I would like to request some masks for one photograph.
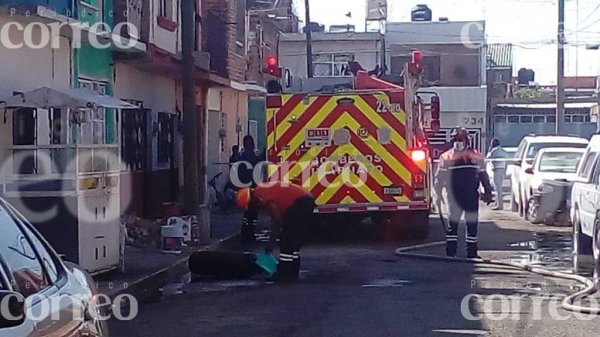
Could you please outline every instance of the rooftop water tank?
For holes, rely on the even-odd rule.
[[[420,4],[411,10],[411,21],[432,21],[432,12],[430,8],[425,4]]]

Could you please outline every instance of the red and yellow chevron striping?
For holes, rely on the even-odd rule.
[[[270,167],[269,176],[274,180],[299,181],[315,195],[318,205],[369,204],[391,205],[411,202],[413,191],[413,176],[427,174],[427,163],[414,163],[410,157],[410,141],[408,137],[406,111],[395,107],[394,94],[384,91],[371,93],[360,93],[321,95],[310,95],[304,94],[282,95],[281,108],[268,108],[267,113],[268,160],[276,165]],[[312,147],[307,145],[306,132],[315,129],[326,130],[330,139],[327,144]],[[344,142],[337,142],[334,135],[338,132],[349,135],[349,139]],[[389,189],[397,193],[384,193]],[[387,133],[387,138],[378,134]]]

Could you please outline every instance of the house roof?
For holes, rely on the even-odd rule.
[[[368,32],[343,32],[337,33],[321,32],[312,33],[312,40],[315,41],[370,41],[381,40],[382,36],[378,33]],[[282,33],[280,36],[280,41],[293,42],[301,42],[306,40],[306,35],[302,33]]]
[[[512,44],[489,44],[487,47],[487,60],[489,68],[512,68],[513,64],[513,57]]]
[[[481,45],[486,42],[485,29],[485,21],[424,21],[420,22],[390,22],[386,23],[386,31],[385,36],[387,45],[423,45],[446,44],[457,44],[464,45],[466,41],[476,45]]]

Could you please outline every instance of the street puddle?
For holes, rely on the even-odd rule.
[[[172,284],[169,284],[160,289],[160,293],[161,292],[163,296],[168,296],[179,295],[184,293],[183,290],[184,284],[182,283],[176,283]]]
[[[532,240],[512,243],[507,246],[518,249],[521,248],[525,251],[517,251],[508,258],[510,262],[534,266],[539,266],[563,272],[573,273],[572,244],[572,240],[571,235],[567,234],[545,233],[534,233]],[[586,268],[580,274],[584,276],[591,276],[593,273],[593,265]]]
[[[413,282],[408,280],[386,279],[378,279],[366,284],[363,284],[362,287],[367,288],[381,288],[398,287],[402,287],[404,286],[412,283]]]
[[[260,287],[266,285],[265,281],[259,280],[237,280],[235,281],[225,281],[203,282],[199,282],[193,283],[186,285],[183,289],[185,293],[197,293],[220,292],[225,292],[230,291],[241,290],[251,288],[255,288]]]

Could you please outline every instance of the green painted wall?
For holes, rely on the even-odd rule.
[[[265,102],[264,98],[249,98],[248,103],[248,109],[249,119],[252,120],[257,121],[258,126],[257,139],[256,141],[257,149],[261,151],[266,148],[266,113]]]
[[[98,49],[83,42],[81,48],[75,50],[77,63],[77,67],[76,74],[77,78],[81,77],[91,79],[108,82],[108,87],[112,87],[113,67],[113,61],[111,49]]]
[[[111,48],[103,49],[98,49],[87,43],[83,43],[80,49],[74,49],[73,80],[73,86],[77,87],[80,78],[95,81],[100,81],[106,83],[106,93],[111,96],[113,92],[113,57]],[[104,13],[100,16],[92,14],[87,8],[78,4],[78,10],[79,20],[90,24],[90,26],[97,22],[105,22],[112,30],[113,24],[113,16],[111,15],[113,8],[113,0],[104,0]],[[116,139],[115,120],[117,112],[111,109],[107,109],[105,115],[106,128],[105,133],[105,138],[107,143],[113,143]],[[96,5],[99,0],[83,0],[92,5]]]

